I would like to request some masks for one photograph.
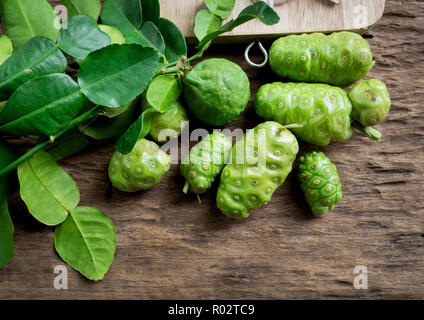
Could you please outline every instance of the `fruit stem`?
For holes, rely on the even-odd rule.
[[[182,58],[178,61],[172,63],[164,64],[160,70],[156,72],[156,76],[160,75],[171,74],[177,74],[182,70],[186,69],[189,65],[190,62],[197,59],[202,57],[203,56],[203,52],[201,51],[196,53],[196,54],[189,58],[184,57]]]
[[[189,189],[190,185],[188,181],[187,180],[184,186],[183,191],[185,194],[187,194]]]
[[[198,198],[199,204],[202,204],[202,202],[200,198],[199,194],[196,194],[197,198]]]
[[[287,124],[289,125],[284,125],[283,128],[287,129],[298,128],[302,128],[303,126],[304,125],[296,124]]]
[[[155,74],[156,76],[160,75],[177,74],[181,69],[182,68],[177,66],[175,67],[167,68],[163,68]]]
[[[358,121],[353,121],[352,124],[353,127],[359,131],[367,135],[371,138],[376,140],[379,141],[381,140],[382,136],[381,132],[380,132],[376,129],[370,126],[364,126],[357,122]]]

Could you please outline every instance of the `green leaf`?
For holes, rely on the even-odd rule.
[[[151,83],[148,88],[146,96],[148,103],[157,111],[161,113],[165,112],[171,105],[177,101],[181,94],[182,90],[179,80],[176,76],[172,75],[163,75],[155,78]]]
[[[264,2],[260,1],[244,9],[235,20],[233,19],[228,22],[217,31],[211,33],[204,37],[196,48],[198,50],[202,52],[208,46],[209,42],[224,33],[231,31],[235,28],[247,22],[256,18],[262,22],[267,25],[274,25],[280,21],[278,14],[269,6]]]
[[[200,10],[196,15],[194,32],[199,41],[200,41],[208,34],[216,31],[220,29],[222,24],[222,19],[218,16],[212,13],[208,10]]]
[[[165,42],[166,47],[165,50],[165,54],[167,61],[171,63],[179,60],[183,56],[187,56],[187,45],[184,37],[181,31],[174,23],[169,20],[162,18],[160,18],[158,26],[159,30],[161,33]]]
[[[96,20],[99,18],[101,6],[100,4],[100,0],[62,0],[62,3],[66,6],[68,10],[68,14],[69,18],[70,18],[76,15],[82,14],[86,14],[90,16]]]
[[[214,14],[224,19],[228,18],[234,8],[235,4],[235,0],[204,0],[205,3],[209,10]]]
[[[126,112],[129,107],[134,103],[134,101],[124,106],[117,108],[113,108],[105,107],[104,110],[105,114],[104,115],[109,118],[114,118],[119,116],[125,112]]]
[[[20,186],[20,196],[27,206],[29,211],[37,220],[46,225],[51,226],[57,225],[63,222],[67,217],[69,212],[77,206],[80,200],[80,196],[79,191],[73,179],[63,170],[59,167],[53,157],[48,152],[40,151],[18,167],[18,175]]]
[[[83,134],[78,130],[74,129],[64,135],[57,140],[54,145],[53,145],[45,150],[53,157],[53,159],[57,161],[66,158],[75,154],[85,149],[89,144],[87,139],[84,134]]]
[[[0,67],[0,100],[8,99],[13,92],[20,86],[28,81],[48,74],[65,72],[67,65],[67,59],[63,54],[56,46],[54,42],[49,39],[42,37],[35,37],[30,40],[23,46]]]
[[[67,29],[61,29],[58,36],[58,47],[71,56],[77,59],[84,60],[89,53],[104,47],[110,44],[111,40],[107,34],[100,30],[96,20],[87,15],[78,15],[73,17],[69,20]]]
[[[133,44],[137,44],[156,49],[164,59],[165,45],[164,40],[160,32],[155,25],[159,20],[159,5],[156,0],[152,1],[130,0],[132,1],[124,2],[127,0],[106,0],[102,13],[102,23],[108,24],[117,27],[125,36],[127,43]],[[142,25],[143,18],[146,22]]]
[[[119,29],[124,35],[131,33],[135,30],[141,29],[142,21],[142,8],[140,0],[106,0],[103,5],[101,17],[102,24],[110,25],[115,27]]]
[[[83,106],[84,102],[84,98],[77,83],[67,75],[63,74],[52,74],[32,80],[19,87],[10,98],[0,115],[0,132],[5,132],[19,135],[48,136],[56,134],[68,124],[79,112]]]
[[[1,113],[5,106],[7,102],[8,101],[3,101],[1,102],[0,103],[0,113]]]
[[[160,5],[158,0],[141,0],[143,18],[142,20],[145,24],[148,20],[152,22],[156,25],[158,25],[160,16]]]
[[[0,203],[8,199],[11,194],[15,191],[13,179],[13,173],[8,174],[0,177]],[[0,140],[0,169],[5,167],[17,159],[18,157],[14,150],[10,146],[4,142]]]
[[[83,207],[79,207],[72,210],[65,222],[56,228],[54,239],[56,251],[64,261],[87,278],[91,280],[101,280],[108,271],[113,261],[116,248],[116,234],[114,225],[111,219],[101,211],[95,208]]]
[[[57,15],[47,0],[1,0],[2,10],[2,22],[7,34],[11,40],[16,51],[30,39],[36,36],[43,36],[56,42],[58,31],[59,31],[56,27],[55,22]]]
[[[4,64],[4,63],[13,53],[13,46],[11,41],[10,38],[5,35],[1,35],[0,38],[0,66]]]
[[[4,267],[13,257],[14,253],[13,236],[14,228],[9,213],[7,199],[15,190],[14,189],[15,185],[13,180],[14,174],[10,173],[0,177],[0,268]],[[17,159],[17,155],[7,144],[0,142],[0,168],[3,168]]]
[[[151,22],[146,22],[143,26],[139,31],[134,31],[133,33],[127,34],[126,39],[127,43],[131,44],[131,43],[140,45],[156,49],[162,56],[165,51],[165,43],[163,38],[160,32],[156,26]]]
[[[139,139],[141,139],[148,135],[151,128],[152,121],[153,115],[157,114],[156,110],[152,108],[149,108],[141,114],[137,121],[120,137],[115,145],[115,150],[123,154],[127,154],[131,152]]]
[[[138,99],[129,104],[129,107],[120,115],[116,117],[112,118],[105,116],[99,117],[92,122],[88,125],[81,125],[81,132],[87,136],[97,140],[102,140],[109,139],[120,136],[135,120],[134,111]]]
[[[0,268],[4,267],[13,258],[14,254],[14,249],[13,238],[14,228],[8,209],[8,204],[6,200],[0,203]]]
[[[125,38],[121,32],[116,28],[112,26],[104,25],[99,25],[100,30],[101,30],[109,36],[111,41],[111,44],[123,44],[126,42]]]
[[[110,107],[120,107],[130,102],[143,92],[158,68],[159,56],[154,49],[148,48],[135,44],[124,44],[122,45],[111,45],[94,52],[87,56],[82,65],[78,75],[78,80],[84,94],[89,100],[98,105]]]

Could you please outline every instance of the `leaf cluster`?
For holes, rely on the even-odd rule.
[[[89,279],[96,280],[102,279],[112,263],[116,245],[115,229],[111,220],[101,210],[79,206],[80,195],[74,180],[57,165],[57,161],[80,151],[95,141],[116,140],[115,149],[124,154],[130,153],[137,141],[149,133],[153,115],[166,112],[180,97],[182,92],[181,77],[191,69],[190,62],[201,57],[214,38],[256,17],[266,24],[278,23],[278,15],[262,1],[243,10],[238,17],[222,25],[222,21],[230,16],[236,0],[205,0],[208,10],[201,10],[196,17],[195,32],[199,39],[198,52],[191,57],[187,57],[187,44],[182,32],[173,22],[161,17],[159,0],[105,0],[102,8],[99,0],[61,0],[68,10],[70,18],[66,25],[61,25],[59,17],[47,0],[2,0],[0,4],[1,20],[6,34],[0,38],[0,102],[0,134],[24,136],[36,138],[35,146],[19,157],[9,146],[0,142],[0,268],[13,257],[13,226],[7,207],[7,199],[13,190],[9,179],[15,177],[17,168],[20,195],[33,217],[43,224],[55,227],[55,248],[64,261]],[[79,66],[77,75],[69,73],[68,61],[74,60]],[[142,113],[138,103],[141,97],[151,106]]]

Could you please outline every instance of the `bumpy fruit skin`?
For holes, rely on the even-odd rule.
[[[316,215],[322,215],[329,211],[334,209],[335,205],[342,197],[342,190],[340,181],[336,166],[321,152],[312,152],[305,155],[300,158],[300,168],[298,176],[305,198],[311,208],[312,212]]]
[[[232,62],[225,59],[214,58],[202,61],[195,66],[192,71],[188,72],[184,78],[184,97],[189,108],[195,117],[207,125],[216,126],[222,126],[230,122],[237,120],[246,107],[250,97],[250,83],[246,74],[239,66]]]
[[[260,88],[255,99],[255,106],[257,114],[266,120],[272,120],[284,125],[294,124],[303,125],[303,127],[291,129],[299,139],[311,144],[319,146],[325,146],[334,141],[346,141],[353,135],[353,129],[351,123],[350,115],[352,111],[352,105],[345,91],[339,88],[323,84],[291,83],[280,83],[278,82],[265,85]]]
[[[205,137],[197,144],[191,150],[185,157],[180,169],[181,173],[186,179],[185,193],[189,187],[191,192],[198,194],[204,194],[211,186],[215,179],[223,169],[227,160],[232,147],[232,144],[228,138],[223,134],[219,132],[215,132]]]
[[[154,143],[144,139],[140,139],[134,148],[129,154],[125,155],[118,152],[115,152],[110,161],[109,170],[109,177],[114,187],[123,192],[134,192],[142,190],[146,190],[158,184],[162,177],[169,171],[171,161],[170,156],[165,153]]]
[[[176,138],[181,135],[182,127],[189,119],[186,111],[182,105],[178,100],[164,113],[158,113],[153,116],[151,129],[149,133],[154,140],[159,143],[163,143],[168,141],[173,138]],[[144,98],[142,104],[143,111],[150,107]]]
[[[364,126],[373,126],[385,120],[389,112],[391,104],[391,100],[386,86],[381,80],[371,79],[359,83],[350,90],[349,97],[353,105],[352,118]]]
[[[224,214],[232,218],[239,219],[248,217],[252,211],[269,203],[273,194],[284,182],[290,172],[291,172],[293,163],[299,150],[299,146],[295,136],[281,125],[275,122],[266,122],[261,124],[246,134],[243,140],[237,143],[232,150],[231,161],[224,169],[221,175],[221,183],[218,190],[217,197],[217,206]]]
[[[308,82],[316,82],[329,84],[342,87],[346,87],[358,81],[367,75],[372,68],[374,63],[371,50],[368,42],[359,35],[351,32],[338,32],[327,36],[321,33],[294,35],[283,37],[275,41],[270,50],[270,63],[271,67],[276,74],[282,77],[297,81]]]

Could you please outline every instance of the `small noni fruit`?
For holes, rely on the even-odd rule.
[[[237,219],[248,218],[252,211],[269,203],[273,194],[284,182],[290,172],[291,172],[293,163],[299,150],[299,146],[295,136],[288,130],[281,125],[275,122],[266,122],[247,132],[243,140],[239,142],[233,147],[231,155],[231,161],[224,169],[221,175],[221,181],[217,195],[217,206],[225,215]]]
[[[192,71],[188,72],[183,79],[183,89],[186,102],[189,108],[195,117],[207,125],[216,126],[222,126],[230,122],[237,120],[246,107],[251,94],[250,89],[250,82],[245,72],[236,64],[225,59],[214,58],[202,61],[195,66]]]
[[[339,177],[336,166],[321,152],[312,152],[305,155],[300,158],[300,168],[298,176],[305,198],[311,208],[312,212],[316,215],[322,215],[329,211],[334,209],[335,205],[342,197],[342,191]]]
[[[162,177],[169,171],[171,162],[170,156],[164,152],[153,142],[144,139],[140,139],[132,151],[128,154],[124,155],[118,152],[115,152],[110,161],[109,170],[109,177],[114,187],[123,192],[134,192],[142,190],[146,190],[158,184]]]
[[[368,42],[359,35],[351,32],[338,32],[327,36],[321,33],[294,35],[283,37],[275,41],[270,50],[270,63],[271,67],[276,74],[282,77],[297,81],[326,83],[337,86],[346,87],[364,78],[374,65],[372,53]]]
[[[270,120],[275,121],[283,125],[295,124],[302,125],[302,127],[291,129],[299,139],[311,144],[319,146],[325,146],[334,141],[346,141],[352,136],[353,132],[350,115],[352,111],[352,105],[345,91],[339,88],[323,84],[291,83],[282,83],[278,82],[264,85],[260,88],[255,99],[255,106],[257,114],[266,120]]]
[[[189,119],[186,111],[182,105],[179,101],[178,101],[173,104],[170,107],[166,112],[162,113],[158,113],[153,116],[151,126],[150,135],[155,141],[159,143],[163,143],[168,141],[173,138],[180,136],[184,125]],[[142,99],[142,105],[143,111],[150,107],[146,99]]]
[[[353,105],[352,118],[364,126],[373,126],[385,120],[389,112],[391,104],[391,100],[386,86],[381,80],[371,79],[359,83],[352,88],[349,94],[349,97]]]
[[[219,132],[213,132],[213,133],[203,138],[203,140],[194,146],[191,150],[185,157],[180,169],[181,173],[186,178],[186,183],[184,189],[185,194],[189,190],[194,193],[199,194],[203,194],[211,187],[213,182],[222,170],[224,167],[232,147],[232,144],[228,138],[223,134]]]

